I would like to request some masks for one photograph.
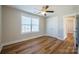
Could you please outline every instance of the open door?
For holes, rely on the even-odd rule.
[[[67,40],[73,43],[74,45],[73,47],[74,47],[74,49],[76,49],[76,16],[66,16],[66,17],[64,17],[64,36],[65,38],[64,39],[69,38]],[[77,34],[77,40],[79,40],[78,35],[79,35],[79,33]],[[78,32],[79,32],[79,30],[78,30],[79,28],[77,30],[78,30]],[[76,53],[76,50],[75,50],[75,53]],[[77,26],[79,26],[79,24]],[[79,21],[79,20],[78,20]],[[79,41],[78,41],[79,42]]]
[[[75,16],[66,16],[68,17],[64,17],[64,35],[66,39],[68,35],[73,35],[73,37],[75,37],[74,33],[75,34],[74,30],[75,32]]]
[[[79,42],[79,15],[77,15],[76,18],[76,45],[78,48]]]

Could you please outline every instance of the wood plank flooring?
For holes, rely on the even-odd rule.
[[[44,37],[41,37],[33,39],[30,40],[17,43],[6,46],[4,46],[1,53],[4,54],[73,54],[77,51],[76,50],[74,46],[74,41],[72,36],[69,36],[65,41],[59,40],[55,38],[47,36],[42,36]]]

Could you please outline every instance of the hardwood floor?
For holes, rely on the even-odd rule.
[[[42,36],[44,37],[41,37],[33,39],[27,41],[21,42],[14,44],[6,46],[4,46],[1,53],[4,54],[74,54],[76,52],[76,48],[74,46],[74,40],[72,36],[69,36],[65,41],[59,40],[55,38],[47,36]]]

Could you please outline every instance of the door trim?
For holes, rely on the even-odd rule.
[[[65,25],[64,25],[64,18],[69,16],[75,16],[75,29],[76,29],[76,16],[77,14],[76,13],[73,13],[73,14],[68,14],[63,16],[63,30],[64,30],[64,33],[63,34],[64,34],[64,39],[68,36],[65,34],[65,30],[64,27]],[[76,37],[74,38],[74,42],[75,44],[74,44],[76,48]],[[74,36],[76,36],[74,35]]]

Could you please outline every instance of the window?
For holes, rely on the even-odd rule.
[[[38,32],[39,30],[39,20],[36,18],[32,18],[32,32]]]
[[[22,32],[30,32],[31,30],[31,19],[28,17],[26,17],[22,16]]]
[[[21,20],[22,24],[22,33],[33,32],[38,32],[39,30],[39,19],[37,18],[28,17],[22,16],[22,22]]]

